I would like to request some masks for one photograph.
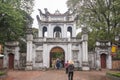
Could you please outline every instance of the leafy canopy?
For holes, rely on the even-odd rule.
[[[82,27],[80,26],[84,24],[88,27],[89,31],[89,48],[95,48],[92,46],[95,45],[95,41],[98,39],[99,40],[108,40],[112,42],[114,41],[115,35],[120,34],[120,4],[119,6],[120,2],[119,0],[68,0],[67,3],[68,6],[71,10],[77,12],[75,13],[79,15],[79,26]],[[92,41],[93,45],[91,44]]]
[[[32,23],[32,19],[28,13],[27,13],[23,10],[21,10],[19,6],[20,6],[20,0],[0,0],[0,43],[4,43],[6,41],[12,41],[19,40],[19,38],[24,36],[25,34],[25,30],[28,25],[26,24],[31,23]]]

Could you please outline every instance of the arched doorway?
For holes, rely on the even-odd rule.
[[[14,54],[10,53],[9,56],[9,69],[13,69],[14,67]]]
[[[62,37],[61,34],[61,28],[58,26],[57,25],[54,29],[54,36],[53,34],[54,38],[58,38]]]
[[[101,68],[106,68],[106,54],[101,54]]]
[[[58,47],[55,47],[51,49],[50,54],[50,67],[53,67],[54,66],[57,59],[60,59],[61,65],[63,67],[64,67],[65,55],[64,50],[62,48]]]

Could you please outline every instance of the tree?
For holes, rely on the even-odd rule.
[[[7,5],[3,3],[0,3],[0,37],[3,37],[1,38],[5,40],[3,41],[16,40],[18,37],[19,36],[23,33],[22,29],[23,31],[23,24],[24,20],[23,16],[19,11],[19,10],[14,9],[11,5],[7,4]]]
[[[20,5],[23,4],[20,0],[0,0],[0,35],[1,39],[0,40],[4,39],[4,41],[7,41],[16,40],[21,36],[23,36],[23,33],[26,31],[24,31],[28,23],[32,23],[32,19],[30,15],[31,14],[26,13],[25,11],[20,9]]]
[[[33,11],[34,2],[33,1],[35,0],[21,0],[21,3],[20,8],[29,14],[31,14]]]
[[[120,1],[118,0],[75,0],[71,1],[73,0],[68,0],[67,5],[68,3],[68,7],[72,10],[75,10],[76,12],[79,16],[79,23],[80,25],[84,24],[88,27],[90,31],[88,32],[90,32],[89,41],[92,41],[90,42],[89,43],[94,42],[94,45],[95,43],[94,41],[97,39],[104,40],[108,40],[112,42],[114,41],[114,38],[116,34],[120,34],[120,22],[119,24],[120,20],[120,4],[119,6]]]
[[[0,0],[1,4],[2,3],[8,4],[14,7],[15,8],[23,10],[29,14],[29,15],[33,12],[34,0]]]

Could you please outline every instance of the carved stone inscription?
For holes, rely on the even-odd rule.
[[[43,61],[43,54],[42,53],[44,52],[40,51],[36,51],[36,55],[35,60],[36,63],[42,63]]]
[[[71,56],[73,56],[73,60],[76,61],[78,60],[78,52],[77,51],[73,51],[73,55]]]

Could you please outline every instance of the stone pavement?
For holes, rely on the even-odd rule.
[[[41,71],[20,71],[14,70],[16,71],[8,71],[8,76],[6,80],[68,80],[67,73],[66,75],[64,70],[55,70]],[[75,71],[74,74],[74,79],[72,80],[110,80],[105,77],[106,73],[106,70],[102,71]]]

